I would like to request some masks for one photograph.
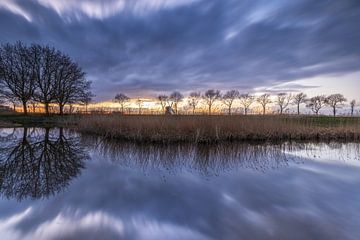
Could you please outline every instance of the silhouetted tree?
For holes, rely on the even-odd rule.
[[[293,98],[293,102],[297,107],[297,114],[300,115],[300,105],[304,103],[306,103],[307,99],[306,100],[307,96],[305,93],[300,93],[296,94]]]
[[[272,103],[271,99],[269,98],[272,97],[268,94],[264,94],[260,96],[255,100],[262,106],[263,114],[264,116],[266,113],[266,106],[271,103]]]
[[[61,116],[63,114],[63,110],[65,105],[71,103],[80,102],[85,92],[89,92],[90,87],[91,83],[85,79],[85,74],[82,70],[76,63],[72,62],[69,56],[63,54],[57,63],[55,75],[56,86],[56,90],[55,101],[59,107],[59,112]]]
[[[355,115],[354,114],[354,111],[356,103],[355,99],[354,101],[353,99],[350,103],[351,112],[351,116]]]
[[[30,47],[31,61],[32,61],[35,80],[35,91],[33,97],[34,100],[44,105],[46,115],[50,114],[49,113],[49,104],[55,100],[56,92],[56,84],[55,77],[56,67],[58,67],[58,63],[61,59],[61,53],[53,48],[47,46],[43,46],[35,44]]]
[[[122,93],[118,93],[117,95],[116,93],[115,99],[114,97],[115,102],[119,103],[121,107],[121,112],[124,113],[125,106],[128,102],[130,99],[129,97]]]
[[[31,53],[29,49],[22,42],[18,42],[15,44],[5,44],[0,47],[0,94],[9,99],[14,100],[21,103],[23,107],[24,114],[27,114],[27,104],[31,99],[34,95],[35,87],[34,80],[35,80],[33,67],[33,63],[31,60]]]
[[[235,90],[229,90],[223,95],[222,100],[223,104],[227,106],[228,110],[228,114],[231,115],[231,112],[232,106],[234,102],[239,96],[240,95],[239,91]]]
[[[209,115],[211,115],[212,107],[215,101],[216,101],[221,98],[221,94],[219,90],[210,89],[206,91],[202,97],[207,105],[208,107],[208,111]]]
[[[172,92],[169,98],[171,102],[172,100],[174,108],[176,114],[178,114],[178,104],[182,101],[184,97],[180,92],[176,91]]]
[[[317,116],[319,113],[320,109],[324,107],[326,104],[326,96],[322,95],[318,95],[318,96],[313,97],[308,100],[307,107],[309,107]]]
[[[290,102],[292,98],[291,94],[283,93],[279,93],[277,96],[276,103],[279,107],[279,112],[282,116],[284,110],[286,109]]]
[[[325,100],[325,103],[329,105],[333,110],[333,116],[336,116],[337,108],[341,107],[342,104],[348,100],[341,94],[331,94],[333,95],[329,95]]]
[[[192,109],[193,116],[195,113],[196,108],[200,101],[201,95],[201,93],[199,92],[191,92],[188,99],[188,104]]]
[[[159,95],[157,98],[159,101],[162,108],[163,114],[165,111],[165,110],[168,100],[169,97],[166,95]]]
[[[247,115],[251,105],[254,103],[255,99],[256,98],[252,95],[247,93],[248,94],[241,94],[239,97],[241,106],[242,105],[244,109],[244,114]]]
[[[138,106],[138,114],[140,115],[142,113],[143,101],[142,99],[138,98],[136,102]]]

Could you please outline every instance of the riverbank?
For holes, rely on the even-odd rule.
[[[100,115],[96,116],[84,116],[78,119],[75,126],[76,130],[82,133],[98,135],[106,138],[137,142],[169,143],[174,142],[208,143],[230,141],[260,141],[264,142],[293,141],[360,141],[360,118],[356,117],[298,116],[224,116],[208,116],[204,115],[194,116],[156,116],[152,115],[148,116],[143,115],[139,116],[131,115],[127,116],[105,115]]]
[[[81,133],[99,136],[110,139],[116,139],[126,141],[144,143],[174,143],[178,142],[199,143],[211,143],[231,141],[251,141],[272,142],[295,141],[340,141],[344,142],[360,141],[360,117],[355,117],[301,116],[276,116],[272,115],[262,116],[258,115],[254,116],[250,116],[236,115],[232,116],[222,115],[185,115],[175,116],[153,115],[63,115],[65,116],[54,115],[46,116],[42,114],[35,114],[26,116],[12,113],[12,114],[0,114],[0,127],[68,127],[78,131]]]

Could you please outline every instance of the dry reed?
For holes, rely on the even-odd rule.
[[[332,141],[330,140],[347,141],[360,141],[360,118],[341,117],[335,118],[330,117],[292,116],[202,116],[198,115],[194,116],[166,116],[142,115],[138,116],[134,115],[96,115],[94,116],[85,116],[77,120],[76,125],[76,129],[83,133],[94,134],[108,138],[140,142],[188,142],[205,143],[227,141],[280,141],[303,140]]]

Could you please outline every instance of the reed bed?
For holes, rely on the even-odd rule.
[[[285,116],[227,116],[219,115],[205,116],[207,115],[183,116],[125,115],[92,115],[82,117],[76,120],[76,129],[82,133],[93,134],[107,138],[138,142],[157,142],[161,143],[178,142],[209,143],[227,141],[269,141],[273,142],[280,141],[302,140],[317,141],[360,141],[360,118],[340,117]]]

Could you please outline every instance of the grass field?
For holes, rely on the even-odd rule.
[[[126,116],[104,115],[96,116],[84,116],[77,120],[76,129],[83,133],[94,134],[108,138],[139,142],[192,142],[196,143],[203,142],[207,143],[225,141],[289,141],[293,140],[342,141],[360,141],[360,118],[343,117],[307,116],[217,116],[164,116],[144,115],[138,116],[134,115]]]

